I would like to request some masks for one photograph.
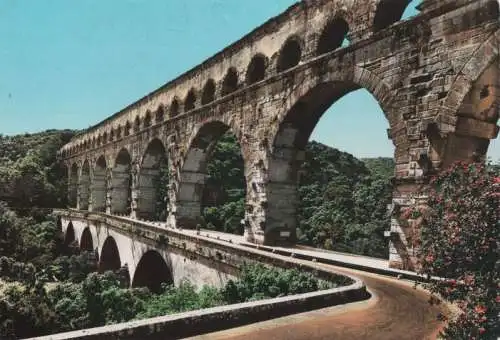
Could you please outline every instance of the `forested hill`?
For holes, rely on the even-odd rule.
[[[11,206],[27,208],[36,207],[60,207],[66,205],[66,183],[64,170],[56,161],[56,152],[71,139],[75,132],[71,130],[48,130],[39,133],[10,136],[0,136],[0,200],[8,201]]]

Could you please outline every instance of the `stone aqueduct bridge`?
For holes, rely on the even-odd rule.
[[[415,250],[412,224],[397,219],[398,208],[416,202],[432,173],[456,161],[485,157],[490,141],[498,135],[498,57],[500,41],[499,6],[497,0],[422,0],[419,15],[407,21],[398,22],[409,0],[319,0],[299,2],[196,67],[75,137],[59,151],[59,155],[68,167],[70,196],[77,209],[151,219],[157,200],[153,179],[158,173],[162,161],[168,161],[170,181],[167,224],[172,227],[194,227],[201,217],[200,201],[206,174],[206,162],[216,141],[228,129],[238,138],[245,166],[246,188],[245,236],[248,241],[270,244],[295,242],[297,194],[296,189],[306,142],[322,114],[341,97],[362,87],[371,93],[385,113],[388,136],[394,144],[396,161],[390,237],[390,261],[392,266],[410,268]],[[350,46],[341,47],[345,36]]]

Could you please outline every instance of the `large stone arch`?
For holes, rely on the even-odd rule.
[[[239,128],[232,119],[228,115],[227,119],[220,120],[215,118],[208,119],[197,125],[184,145],[187,146],[182,153],[173,157],[174,171],[174,175],[170,177],[169,204],[169,214],[168,223],[173,226],[188,228],[193,228],[201,222],[201,201],[206,178],[206,166],[207,162],[211,156],[213,149],[220,137],[227,132],[233,133],[238,141],[245,166],[246,166],[245,156],[246,152],[244,147],[241,143],[241,133]]]
[[[106,210],[107,183],[107,173],[108,163],[104,155],[101,155],[95,163],[94,168],[93,174],[92,193],[92,208],[94,211],[103,212]]]
[[[126,148],[122,148],[116,156],[112,170],[112,182],[111,205],[111,214],[130,214],[131,210],[131,201],[132,171],[131,173],[132,165],[132,156]]]
[[[300,167],[305,155],[305,148],[310,136],[322,115],[338,100],[347,94],[356,90],[364,88],[376,99],[384,112],[389,127],[393,127],[397,123],[395,109],[391,107],[390,89],[383,81],[370,72],[356,67],[350,67],[348,62],[345,67],[340,71],[324,75],[320,81],[308,82],[300,82],[287,99],[280,107],[269,130],[266,155],[265,159],[260,160],[262,169],[266,169],[259,179],[254,172],[247,180],[247,191],[259,193],[252,196],[253,201],[248,201],[251,195],[247,195],[247,207],[252,205],[252,211],[260,210],[263,205],[262,213],[266,216],[260,222],[259,229],[255,230],[256,223],[246,222],[254,218],[248,214],[245,218],[246,224],[253,225],[253,235],[247,233],[247,239],[268,244],[288,244],[296,242],[296,235],[298,195],[297,187]]]
[[[164,259],[161,254],[154,250],[149,250],[143,254],[136,267],[132,283],[132,287],[147,287],[151,292],[158,293],[162,291],[162,284],[173,284],[174,282],[171,270]]]
[[[138,198],[136,216],[143,219],[150,220],[163,219],[166,208],[166,202],[159,202],[160,199],[159,194],[162,189],[166,191],[168,188],[160,188],[159,185],[163,185],[162,176],[164,170],[168,171],[167,166],[168,161],[166,148],[160,139],[155,138],[149,142],[144,152],[140,161],[140,165],[138,177],[138,187],[139,191]]]
[[[102,247],[99,258],[99,271],[102,272],[112,270],[112,271],[117,270],[121,268],[121,259],[119,251],[117,244],[115,240],[112,236],[108,236],[105,240]]]
[[[89,210],[90,190],[91,177],[90,168],[90,163],[88,159],[86,159],[83,164],[80,177],[80,181],[79,186],[80,186],[79,193],[80,191],[79,200],[79,210]]]
[[[432,124],[424,122],[422,128],[430,142],[429,158],[440,168],[445,168],[456,161],[484,160],[491,140],[497,138],[499,129],[497,125],[499,114],[498,98],[500,94],[500,58],[499,54],[500,42],[500,30],[498,30],[488,38],[463,66],[452,84],[440,109],[440,113]],[[498,13],[498,4],[494,4]]]

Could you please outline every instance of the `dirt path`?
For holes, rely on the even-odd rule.
[[[436,319],[439,312],[448,313],[445,306],[430,306],[428,302],[429,294],[419,289],[415,290],[411,283],[338,267],[332,267],[341,272],[347,273],[360,277],[366,284],[373,297],[367,301],[352,304],[348,307],[338,306],[276,319],[233,329],[191,338],[199,340],[206,339],[218,339],[245,340],[256,339],[310,340],[369,339],[374,340],[379,339],[384,340],[393,339],[397,340],[410,339],[414,340],[429,339],[435,339],[438,331],[444,325]]]

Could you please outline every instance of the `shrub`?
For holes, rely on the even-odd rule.
[[[414,216],[423,216],[420,257],[422,273],[442,277],[447,279],[430,284],[429,289],[452,302],[456,302],[462,311],[458,319],[451,322],[442,335],[447,339],[492,339],[500,335],[499,316],[500,295],[498,290],[500,286],[499,267],[500,199],[500,178],[489,172],[483,164],[457,163],[431,181],[431,189],[428,202],[430,209],[415,211]]]

